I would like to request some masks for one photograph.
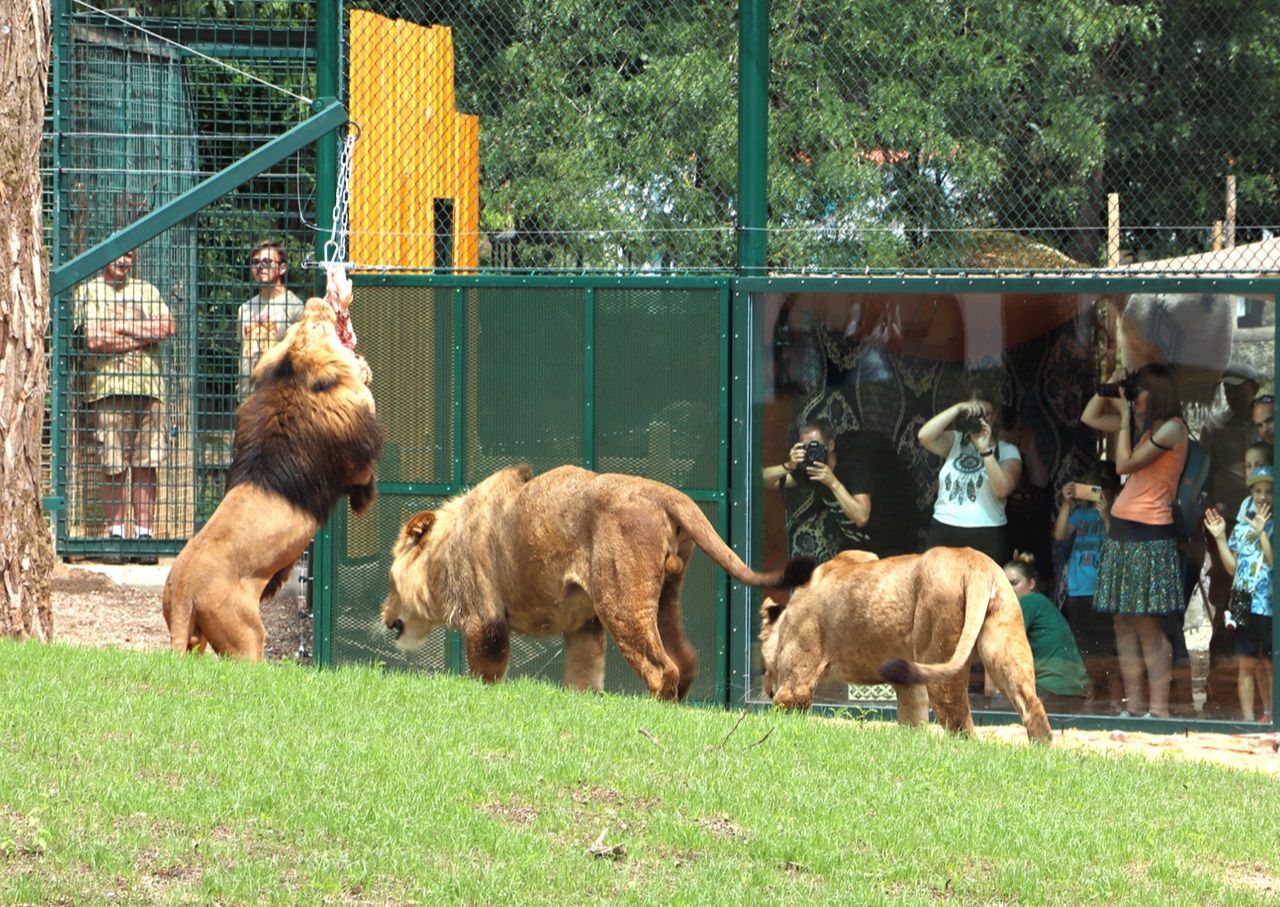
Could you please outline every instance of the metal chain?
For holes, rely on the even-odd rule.
[[[360,134],[359,125],[352,123],[345,137],[337,166],[337,180],[334,205],[332,215],[331,238],[324,245],[324,265],[347,263],[348,251],[350,205],[350,181],[355,143]]]

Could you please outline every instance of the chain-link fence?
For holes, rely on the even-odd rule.
[[[132,251],[62,296],[56,310],[54,341],[58,367],[51,434],[52,483],[62,500],[58,540],[65,551],[92,551],[103,538],[150,536],[178,545],[209,516],[221,497],[235,406],[247,387],[246,369],[262,344],[279,335],[300,305],[292,294],[287,305],[275,295],[290,286],[305,297],[310,279],[297,265],[314,245],[315,153],[305,148]],[[145,14],[77,2],[61,5],[55,16],[55,60],[46,134],[46,221],[55,269],[142,219],[309,116],[315,80],[313,3],[229,4],[214,18],[192,3],[149,4]],[[110,549],[153,557],[157,546],[108,545]],[[280,262],[266,270],[251,267],[255,256]],[[277,244],[260,255],[263,240]]]
[[[743,111],[744,130],[768,114],[766,160],[739,173],[737,3],[483,3],[362,3],[351,13],[348,51],[351,115],[364,129],[357,155],[357,192],[369,207],[352,224],[361,263],[385,267],[493,269],[724,270],[734,266],[739,200],[767,177],[767,221],[741,228],[767,231],[767,268],[781,272],[1068,271],[1097,268],[1175,273],[1255,273],[1280,269],[1280,158],[1273,118],[1257,115],[1280,88],[1273,50],[1280,38],[1280,15],[1270,4],[1076,2],[872,3],[832,0],[772,7],[765,35],[742,43],[746,73],[768,54],[767,110]],[[434,237],[452,234],[451,255],[440,254]]]

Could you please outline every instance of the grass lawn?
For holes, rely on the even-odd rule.
[[[467,678],[386,673],[371,667],[318,671],[283,663],[248,665],[217,660],[0,641],[0,904],[26,903],[645,904],[1274,904],[1280,901],[1280,786],[1272,776],[1205,765],[980,742],[891,726],[770,712],[740,713],[669,705],[638,698],[576,694],[533,681],[485,687]]]

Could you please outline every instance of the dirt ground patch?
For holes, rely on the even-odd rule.
[[[145,585],[118,583],[92,564],[58,565],[53,576],[52,603],[55,639],[75,644],[141,650],[163,650],[168,646],[167,632],[161,613],[160,596],[165,562],[145,576]],[[1196,732],[1162,735],[1128,731],[1084,730],[1073,728],[1056,731],[1053,745],[1088,749],[1105,753],[1138,753],[1151,758],[1167,757],[1193,759],[1280,776],[1280,734],[1268,733],[1228,735]],[[267,657],[311,663],[312,617],[302,603],[301,588],[290,582],[282,593],[263,607]],[[1026,743],[1025,730],[1019,725],[979,727],[980,737],[1010,743]]]
[[[79,645],[108,646],[136,650],[165,650],[168,646],[168,636],[161,610],[161,591],[167,562],[162,560],[160,567],[145,571],[135,571],[132,581],[118,582],[105,572],[108,568],[89,563],[72,565],[59,563],[52,578],[52,604],[55,640]],[[266,657],[273,659],[292,659],[304,663],[311,662],[312,629],[310,612],[302,605],[301,588],[291,582],[272,600],[262,607],[262,616],[266,631]]]
[[[1280,733],[1224,734],[1193,732],[1165,735],[1131,731],[1067,728],[1054,731],[1053,746],[1115,754],[1135,753],[1154,759],[1169,757],[1201,761],[1280,776]],[[984,726],[978,729],[980,738],[1009,743],[1027,743],[1025,730],[1019,725]]]

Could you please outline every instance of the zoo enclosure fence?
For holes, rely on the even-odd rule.
[[[209,7],[179,0],[122,12],[79,0],[57,0],[44,185],[55,271],[111,243],[179,197],[190,203],[186,215],[144,242],[136,270],[159,288],[179,327],[164,351],[170,454],[161,470],[161,513],[154,542],[105,540],[82,386],[85,376],[70,285],[54,299],[49,497],[62,554],[175,553],[217,503],[229,448],[242,337],[237,309],[254,291],[247,253],[260,238],[280,240],[291,262],[287,284],[302,297],[317,289],[317,272],[303,263],[326,258],[341,143],[327,130],[215,196],[197,189],[318,116],[325,98],[339,98],[357,121],[346,254],[360,268],[359,287],[402,287],[405,301],[458,292],[512,315],[505,324],[536,338],[540,321],[568,323],[554,286],[576,299],[575,276],[631,280],[638,329],[678,336],[687,313],[658,302],[673,278],[710,278],[700,289],[730,296],[729,313],[683,361],[727,360],[728,379],[714,383],[716,413],[735,407],[710,444],[733,466],[714,482],[684,486],[716,498],[719,522],[744,554],[759,528],[742,466],[760,440],[753,418],[751,299],[740,280],[788,273],[828,278],[833,290],[855,275],[885,293],[914,278],[985,277],[995,281],[1067,279],[1072,287],[1165,287],[1196,279],[1241,297],[1280,267],[1275,127],[1254,112],[1280,79],[1267,54],[1280,26],[1265,3],[1229,17],[1185,1],[1154,6],[1052,1],[1026,6],[821,2],[772,11],[766,2],[661,4],[640,0],[587,9],[578,3],[251,2]],[[477,315],[504,355],[495,357],[461,328],[462,359],[516,370],[564,338],[517,342]],[[543,408],[576,412],[577,396],[554,402],[518,382],[509,424],[527,430],[530,450],[549,449]],[[741,590],[720,591],[732,599],[722,650],[735,678],[750,611]],[[648,400],[620,399],[627,411],[591,419],[618,422],[620,435],[648,436]],[[408,314],[360,300],[356,320],[364,342]],[[397,485],[444,494],[464,487],[399,469]],[[556,456],[585,458],[590,442],[583,426],[559,439]],[[487,412],[466,415],[462,427],[492,436]],[[342,570],[337,551],[316,555],[321,570]],[[641,372],[646,383],[671,360],[656,355]],[[317,595],[334,594],[332,577],[319,576]],[[464,370],[459,386],[493,380]],[[466,412],[481,396],[450,400]],[[706,444],[696,432],[672,443]],[[664,390],[668,406],[690,395]],[[386,56],[398,37],[406,57]],[[443,452],[410,464],[443,463]]]

